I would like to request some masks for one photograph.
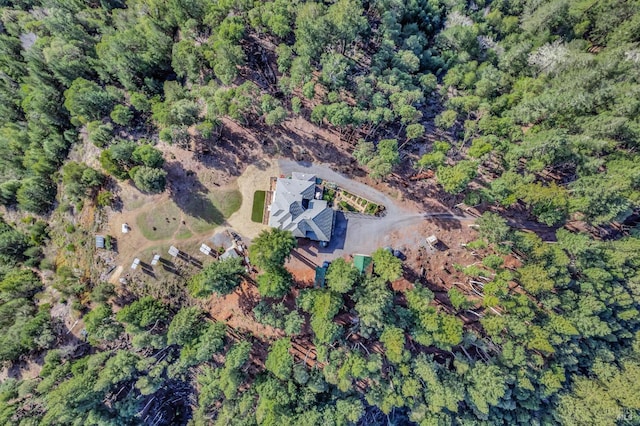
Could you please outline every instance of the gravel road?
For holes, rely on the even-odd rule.
[[[441,220],[462,221],[469,221],[469,217],[440,212],[434,213],[412,211],[402,206],[402,202],[395,200],[381,192],[364,184],[350,179],[334,171],[326,165],[295,162],[291,160],[280,160],[279,164],[282,174],[289,175],[295,171],[314,174],[321,179],[335,183],[340,187],[382,205],[386,206],[386,215],[380,218],[356,214],[337,212],[333,238],[328,247],[319,249],[317,256],[323,260],[354,253],[369,254],[378,248],[386,246],[417,245],[422,237],[419,232],[419,225],[423,223],[430,218]],[[414,230],[417,232],[400,232],[408,229]]]

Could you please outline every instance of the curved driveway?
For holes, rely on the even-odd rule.
[[[289,175],[295,171],[314,174],[323,180],[335,183],[348,191],[385,206],[387,214],[383,217],[376,217],[338,212],[332,240],[328,248],[319,248],[319,255],[327,254],[326,258],[356,253],[369,254],[378,248],[391,245],[391,235],[406,228],[419,225],[429,218],[457,221],[470,220],[470,218],[449,213],[434,213],[416,212],[404,208],[400,202],[373,188],[359,182],[350,179],[334,171],[326,165],[297,162],[290,160],[279,160],[280,171],[285,175]],[[415,244],[419,242],[420,236],[415,232],[408,236],[404,244]]]

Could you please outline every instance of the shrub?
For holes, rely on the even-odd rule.
[[[110,206],[113,201],[113,194],[109,191],[102,191],[97,195],[96,199],[96,203],[99,207],[103,207]]]
[[[369,214],[374,215],[379,212],[379,207],[377,204],[369,202],[366,206],[365,211],[365,213]]]

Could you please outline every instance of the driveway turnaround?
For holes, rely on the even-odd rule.
[[[362,183],[350,179],[334,171],[326,165],[296,162],[291,160],[279,160],[280,171],[286,176],[290,175],[294,171],[313,174],[326,181],[335,183],[340,187],[352,193],[385,206],[386,214],[382,217],[376,217],[355,213],[337,212],[333,236],[328,248],[317,247],[319,260],[329,259],[352,253],[370,254],[379,247],[404,245],[418,246],[422,237],[419,231],[420,225],[431,217],[447,220],[458,221],[469,220],[469,218],[448,213],[429,213],[412,211],[402,206],[402,202],[395,200],[379,191]]]

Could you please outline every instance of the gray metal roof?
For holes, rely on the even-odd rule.
[[[270,208],[269,225],[281,229],[291,231],[297,237],[328,242],[331,237],[334,220],[334,210],[328,207],[327,202],[323,200],[314,200],[315,192],[315,176],[298,173],[293,173],[291,179],[277,178],[276,187]],[[295,176],[308,178],[309,180],[294,179]],[[303,206],[308,202],[307,207]],[[308,201],[303,203],[303,199]]]
[[[227,248],[226,250],[220,257],[220,259],[239,258],[240,257],[236,250],[234,246]]]

